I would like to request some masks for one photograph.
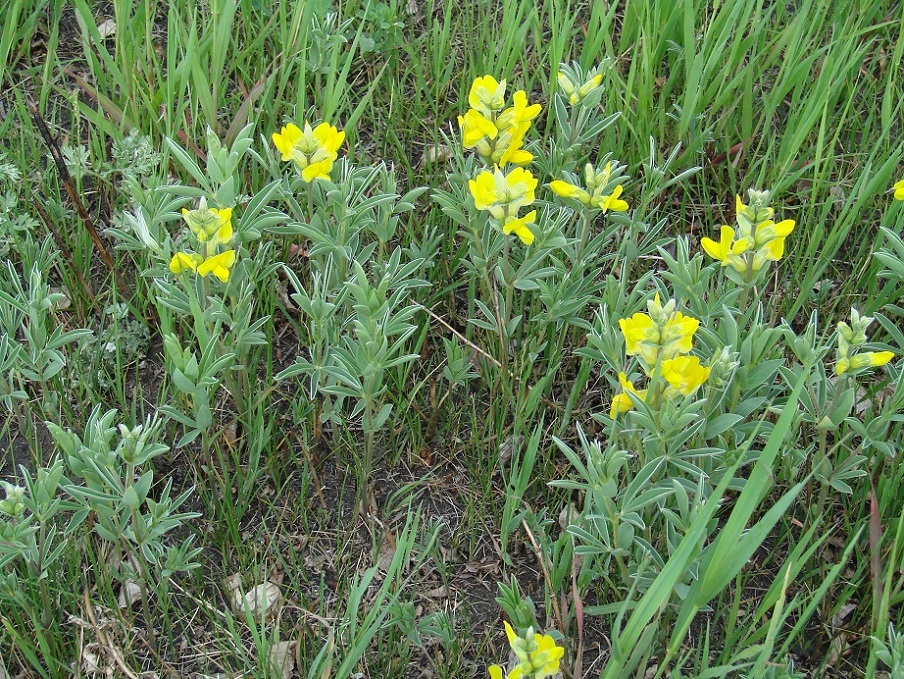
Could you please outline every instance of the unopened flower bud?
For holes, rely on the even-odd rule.
[[[658,292],[653,299],[647,301],[648,310],[650,317],[657,326],[661,327],[666,324],[674,312],[676,307],[676,303],[674,299],[670,299],[663,307]]]
[[[709,383],[717,388],[721,388],[727,385],[731,378],[735,370],[740,364],[737,353],[732,351],[730,347],[723,347],[721,351],[713,357],[710,366]]]
[[[577,87],[566,74],[561,71],[557,72],[557,83],[565,95],[570,99],[577,94]]]
[[[602,78],[601,74],[595,74],[590,78],[579,88],[577,92],[579,99],[584,99],[594,90],[600,86]]]
[[[1,513],[14,519],[20,516],[25,510],[25,506],[22,500],[24,498],[25,488],[4,481],[0,482],[5,490],[6,496],[4,500],[0,501],[0,513]]]

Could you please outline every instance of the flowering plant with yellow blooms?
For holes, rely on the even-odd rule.
[[[693,338],[700,324],[699,320],[677,311],[675,300],[671,300],[663,306],[657,293],[653,300],[648,301],[648,313],[636,313],[629,318],[619,320],[619,325],[624,336],[627,356],[636,356],[644,373],[654,382],[661,377],[665,384],[656,388],[654,397],[646,390],[638,391],[624,372],[619,373],[618,379],[624,390],[613,399],[610,409],[610,417],[615,418],[617,414],[632,410],[635,406],[632,397],[655,406],[659,398],[672,398],[691,395],[708,380],[711,368],[702,366],[699,357],[686,355],[693,349]]]
[[[457,119],[462,132],[462,144],[465,149],[475,149],[478,155],[487,166],[504,168],[507,164],[524,165],[532,161],[533,155],[523,148],[526,134],[531,126],[531,122],[541,111],[540,104],[529,104],[526,93],[520,89],[513,94],[511,106],[507,107],[505,93],[507,85],[505,80],[497,81],[491,74],[474,79],[468,95],[469,110]]]
[[[772,194],[768,191],[758,191],[750,189],[750,205],[745,205],[736,195],[736,229],[723,225],[720,230],[720,237],[718,242],[707,237],[701,238],[701,246],[708,255],[721,263],[721,267],[728,267],[728,273],[731,278],[746,288],[750,287],[770,262],[777,262],[784,256],[786,239],[794,229],[795,222],[789,218],[777,223],[773,220],[774,210],[768,205]]]
[[[523,634],[518,634],[506,620],[504,626],[510,646],[518,661],[512,670],[505,674],[502,667],[498,665],[491,665],[488,669],[490,679],[543,679],[559,673],[561,660],[564,654],[564,648],[556,645],[554,639],[549,635],[542,635],[535,632],[533,627],[529,627]]]

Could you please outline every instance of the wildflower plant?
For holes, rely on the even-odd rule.
[[[228,637],[220,663],[231,673],[291,670],[267,652],[283,635],[280,617],[234,616],[170,588],[175,571],[193,569],[202,555],[178,534],[197,514],[183,510],[193,489],[159,475],[174,462],[192,467],[201,500],[219,520],[198,534],[223,540],[223,563],[260,564],[247,514],[299,520],[302,540],[265,542],[287,574],[329,530],[346,536],[342,482],[354,477],[358,497],[352,523],[362,514],[373,531],[373,567],[348,574],[368,558],[357,539],[320,552],[338,563],[336,597],[294,588],[307,624],[326,628],[320,651],[299,639],[294,652],[310,676],[350,676],[363,663],[384,674],[398,668],[397,639],[426,655],[436,674],[460,674],[468,653],[448,615],[398,598],[431,558],[444,584],[474,544],[463,532],[487,521],[499,530],[499,558],[510,566],[528,550],[540,576],[528,598],[509,574],[497,600],[505,613],[508,660],[488,668],[491,679],[584,675],[585,643],[603,628],[609,641],[599,674],[606,679],[673,672],[795,677],[787,652],[820,604],[869,603],[843,577],[850,569],[873,579],[873,664],[902,665],[891,617],[902,586],[895,565],[904,542],[896,495],[904,389],[898,360],[904,249],[895,224],[881,230],[886,245],[875,254],[883,286],[810,295],[809,283],[828,268],[854,217],[891,185],[896,157],[877,162],[889,143],[863,157],[865,172],[834,184],[832,164],[795,159],[800,139],[818,138],[815,159],[837,157],[838,135],[811,135],[812,122],[849,114],[827,98],[796,119],[793,135],[774,135],[768,112],[807,101],[808,36],[770,35],[786,21],[780,8],[767,23],[740,1],[706,11],[702,33],[690,2],[683,22],[666,12],[663,36],[616,69],[587,59],[608,49],[611,12],[594,5],[579,21],[588,30],[581,59],[524,80],[553,86],[545,93],[489,73],[466,81],[445,145],[428,144],[418,167],[370,156],[405,140],[398,110],[422,127],[442,118],[455,67],[456,24],[471,11],[418,12],[403,22],[400,8],[376,2],[345,17],[306,4],[265,12],[278,39],[262,31],[248,46],[238,41],[233,1],[199,12],[204,31],[175,31],[164,59],[200,54],[213,68],[188,64],[151,97],[137,86],[164,63],[125,34],[143,21],[118,22],[115,60],[85,2],[76,8],[94,51],[83,88],[102,108],[81,107],[89,122],[115,138],[117,125],[169,136],[160,154],[137,132],[102,146],[112,164],[91,157],[105,135],[74,139],[61,153],[78,190],[96,183],[117,209],[106,232],[139,274],[130,299],[96,286],[68,314],[62,291],[92,255],[70,237],[39,241],[21,188],[43,165],[0,159],[0,286],[0,406],[15,414],[0,426],[0,439],[12,448],[23,431],[35,462],[0,484],[0,598],[11,613],[0,628],[0,676],[29,663],[50,676],[72,671],[62,613],[82,608],[70,589],[98,599],[115,584],[140,593],[143,620],[194,620],[192,615],[166,616],[167,606],[196,606]],[[793,250],[796,223],[775,214],[768,190],[736,197],[734,221],[697,242],[671,235],[693,221],[711,185],[677,186],[697,170],[689,159],[762,128],[761,158],[744,159],[754,175],[804,178],[814,199],[801,206],[801,221],[833,223],[808,235],[802,279],[767,274]],[[124,411],[157,411],[137,426],[102,408],[83,418],[70,353],[88,317],[104,325],[112,307],[163,340],[110,389]],[[379,506],[383,465],[407,454],[417,463],[465,468],[468,487],[458,494],[447,552],[441,521],[421,540],[415,506],[401,531],[397,510],[420,483],[404,483]],[[518,4],[499,23],[471,24],[482,38],[502,34],[500,66],[535,69],[530,5]],[[764,64],[751,49],[782,43],[800,58],[760,100],[738,91]],[[863,65],[858,41],[835,39],[826,53],[837,68],[816,70],[815,91],[845,92],[830,81]],[[575,17],[554,3],[531,15],[552,29],[548,55],[575,53],[565,42]],[[105,642],[102,647],[125,649],[121,669],[173,657],[173,647]],[[254,86],[227,61],[284,52]],[[661,12],[625,16],[622,43],[655,26]],[[751,606],[750,561],[779,574]],[[848,508],[846,549],[833,551],[824,529]],[[447,182],[430,175],[436,209],[418,203],[427,188],[408,184],[446,163]],[[33,414],[47,420],[56,455],[46,464]],[[140,389],[158,360],[165,365],[156,404]],[[694,650],[685,637],[707,612],[719,650],[705,633]],[[232,83],[243,101],[231,126],[219,119]],[[860,301],[841,323],[822,309],[850,296]],[[896,99],[889,94],[875,114],[886,138]],[[200,110],[211,127],[198,147],[188,136]],[[94,540],[111,559],[81,568]],[[348,148],[360,123],[374,145]],[[722,38],[741,26],[747,36],[728,50]],[[121,339],[99,331],[94,354]],[[654,79],[662,68],[679,66],[683,78]],[[687,144],[660,151],[653,134]],[[357,63],[365,53],[385,57],[383,67]],[[10,68],[19,69],[18,33],[11,43]],[[385,119],[371,114],[386,98],[393,107]],[[707,159],[716,168],[741,145]],[[862,48],[887,38],[883,23]],[[815,296],[818,308],[803,317],[797,311]],[[255,137],[249,115],[269,122]],[[793,586],[814,572],[819,587]],[[407,39],[425,26],[425,43]],[[720,102],[739,113],[719,116]]]
[[[575,328],[587,329],[581,314],[597,292],[599,267],[614,229],[593,234],[596,217],[607,212],[625,211],[623,168],[608,155],[602,155],[599,169],[587,168],[589,190],[577,186],[578,180],[567,173],[575,166],[560,150],[576,155],[585,136],[610,124],[614,118],[604,119],[599,112],[602,76],[595,70],[577,85],[575,105],[565,105],[557,94],[556,115],[564,116],[555,129],[549,154],[521,149],[532,120],[541,112],[539,105],[529,103],[524,92],[516,92],[509,107],[505,82],[486,75],[470,83],[467,112],[459,118],[462,153],[455,156],[456,169],[449,175],[449,188],[434,191],[434,198],[459,228],[465,255],[461,261],[469,280],[468,337],[482,347],[487,361],[478,363],[484,378],[501,397],[499,415],[491,419],[501,425],[511,420],[511,426],[496,432],[514,443],[503,522],[503,547],[507,545],[508,533],[518,527],[516,506],[528,487],[540,447],[540,432],[533,416],[555,378],[563,346]],[[554,168],[553,186],[573,198],[586,197],[587,205],[576,199],[563,206],[537,201],[543,188],[532,164],[542,171]],[[581,225],[578,231],[571,229],[577,215]],[[560,176],[575,182],[568,190]],[[545,376],[537,367],[549,361]],[[573,79],[576,67],[566,67]]]
[[[326,122],[321,123],[314,128],[305,120],[303,130],[291,123],[283,127],[279,133],[273,133],[272,140],[281,155],[281,160],[294,162],[303,180],[308,183],[318,180],[329,180],[333,164],[338,156],[338,152],[345,138],[345,134]]]
[[[736,196],[736,228],[722,225],[718,242],[705,236],[701,241],[701,246],[708,255],[721,263],[729,278],[744,289],[749,290],[769,263],[778,261],[784,256],[786,239],[796,226],[793,220],[787,219],[777,223],[773,220],[774,210],[768,205],[772,194],[768,191],[759,191],[750,189],[750,204],[746,205]]]
[[[560,665],[565,649],[557,645],[552,636],[536,633],[533,627],[527,628],[522,634],[518,634],[507,621],[504,621],[505,632],[512,650],[518,662],[510,672],[505,673],[500,665],[491,665],[488,669],[490,679],[525,679],[532,678],[541,679],[556,675],[560,670]]]
[[[658,293],[653,300],[648,301],[648,313],[636,313],[632,317],[618,320],[626,345],[626,355],[636,357],[643,371],[654,384],[651,394],[647,390],[637,391],[625,373],[619,373],[619,382],[624,390],[613,399],[609,416],[615,418],[618,414],[632,410],[636,399],[655,407],[664,399],[691,396],[708,380],[711,368],[702,366],[699,357],[687,355],[693,350],[693,338],[700,324],[699,320],[677,311],[674,299],[662,305]]]
[[[313,437],[319,439],[324,423],[347,425],[348,421],[360,419],[364,434],[363,455],[357,456],[359,509],[370,511],[372,499],[370,481],[380,432],[394,409],[387,397],[388,374],[402,369],[416,357],[405,349],[417,327],[410,321],[419,308],[408,300],[415,290],[427,284],[420,276],[433,262],[397,245],[390,251],[402,216],[414,209],[414,200],[426,189],[417,187],[400,196],[394,171],[385,165],[358,167],[344,159],[333,167],[344,135],[325,123],[295,139],[291,129],[272,136],[283,160],[294,160],[301,173],[301,184],[283,180],[281,195],[289,212],[281,230],[288,235],[300,234],[309,240],[310,272],[305,280],[289,267],[284,270],[294,289],[290,296],[301,312],[296,327],[303,349],[294,363],[276,376],[280,381],[303,375],[306,380],[305,395],[311,407]]]
[[[226,147],[212,130],[207,131],[206,167],[202,169],[181,146],[168,139],[168,150],[199,186],[169,185],[145,196],[134,212],[125,214],[119,228],[112,230],[122,249],[149,252],[157,263],[145,272],[156,288],[151,298],[155,303],[164,337],[164,348],[174,386],[181,395],[175,405],[165,405],[163,410],[186,429],[178,444],[185,446],[200,435],[205,453],[209,452],[209,434],[213,419],[210,405],[218,388],[224,382],[241,417],[247,414],[250,407],[246,377],[254,349],[265,343],[261,330],[268,318],[255,318],[253,291],[273,270],[242,261],[254,241],[284,221],[284,215],[266,206],[279,182],[271,182],[251,198],[238,218],[239,170],[253,142],[252,125],[240,129],[231,145]],[[171,229],[174,222],[182,228]]]
[[[522,90],[515,91],[512,97],[512,106],[506,107],[506,80],[497,81],[491,74],[474,79],[468,97],[469,110],[457,119],[462,132],[462,144],[465,149],[474,149],[486,166],[503,168],[510,163],[514,165],[527,165],[533,160],[533,154],[523,148],[526,134],[530,128],[531,122],[541,111],[540,104],[529,104],[526,93]]]
[[[862,347],[867,343],[866,330],[874,321],[873,317],[861,316],[856,309],[851,309],[851,325],[841,320],[837,326],[837,347],[835,369],[836,374],[854,377],[871,368],[883,366],[893,359],[895,355],[893,351],[861,351]]]
[[[151,624],[150,594],[155,592],[159,601],[168,597],[169,580],[176,572],[193,570],[201,565],[195,561],[201,550],[193,546],[193,538],[189,537],[178,546],[165,545],[164,536],[201,514],[177,511],[193,493],[193,487],[171,498],[172,479],[168,479],[160,494],[151,493],[155,475],[150,461],[169,450],[168,446],[158,442],[162,423],[155,419],[131,428],[123,424],[112,426],[117,414],[113,409],[104,413],[96,407],[88,419],[83,437],[48,422],[51,434],[71,474],[81,482],[76,482],[57,476],[59,485],[77,504],[78,510],[68,529],[80,525],[90,514],[95,517],[93,531],[116,550],[119,567],[114,571],[123,585],[128,581],[138,582],[146,623]]]
[[[27,393],[40,397],[36,401],[40,416],[51,417],[61,404],[59,398],[62,393],[62,372],[69,362],[67,347],[91,337],[93,333],[88,329],[67,329],[56,317],[57,305],[66,297],[62,293],[52,291],[44,273],[58,257],[49,250],[48,242],[35,254],[37,259],[24,276],[20,275],[11,261],[7,259],[0,271],[0,331],[6,341],[5,360],[6,385],[2,396],[12,406],[12,399],[22,401],[21,395]],[[22,343],[11,344],[10,339],[22,337]],[[30,431],[31,426],[24,426],[23,431]]]

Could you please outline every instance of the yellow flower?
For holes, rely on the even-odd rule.
[[[522,148],[525,134],[529,130],[532,120],[542,111],[539,104],[529,104],[524,90],[517,90],[513,96],[513,105],[504,110],[506,81],[499,82],[488,75],[474,79],[468,97],[470,108],[464,116],[459,116],[458,120],[462,133],[462,144],[464,148],[474,148],[486,165],[504,167],[509,163],[522,166],[534,160],[532,154]]]
[[[658,320],[647,314],[637,312],[630,318],[618,320],[626,342],[626,352],[628,356],[639,355],[646,373],[650,375],[658,360],[671,359],[678,355],[690,352],[692,348],[693,337],[699,326],[699,320],[676,311],[662,311],[657,297],[652,307],[660,309],[653,314]],[[673,300],[668,306],[674,307]]]
[[[630,411],[634,408],[634,404],[630,397],[628,392],[632,393],[643,401],[646,401],[647,390],[642,390],[638,391],[628,379],[624,372],[620,372],[618,378],[623,391],[616,395],[613,399],[610,409],[610,418],[614,419],[618,414]]]
[[[500,666],[496,665],[492,665],[487,669],[491,679],[503,679],[504,674],[503,670]]]
[[[512,645],[519,639],[518,635],[512,627],[507,621],[503,621],[504,627],[509,644]]]
[[[655,365],[659,349],[660,331],[649,315],[642,313],[635,313],[631,318],[619,320],[619,324],[626,341],[626,352],[627,356],[639,355],[650,366]]]
[[[699,358],[686,356],[679,356],[662,361],[662,375],[669,385],[665,392],[665,396],[671,396],[677,393],[684,396],[692,395],[709,377],[711,368],[701,366]]]
[[[577,186],[561,180],[553,180],[549,185],[551,190],[556,194],[565,198],[575,199],[588,206],[590,205],[590,193]]]
[[[459,124],[462,130],[463,136],[463,144],[464,148],[472,148],[478,144],[484,138],[494,139],[498,136],[499,131],[496,125],[477,110],[473,109],[469,109],[465,115],[458,117]]]
[[[617,185],[611,194],[607,196],[594,197],[592,201],[596,207],[600,208],[604,212],[610,210],[618,212],[629,210],[629,204],[625,201],[619,198],[623,190],[622,185]]]
[[[582,84],[577,93],[580,99],[584,98],[600,86],[602,78],[602,74],[596,74]]]
[[[494,173],[489,171],[481,171],[474,180],[469,180],[469,189],[471,194],[474,199],[477,210],[489,210],[491,206],[495,204],[497,198],[496,181]]]
[[[616,185],[608,195],[604,193],[608,188],[611,172],[611,163],[607,163],[602,171],[596,171],[592,164],[588,163],[585,167],[584,174],[586,189],[562,180],[555,180],[550,183],[551,190],[558,195],[567,198],[574,199],[582,203],[585,207],[599,209],[604,213],[609,210],[616,211],[626,211],[629,207],[628,203],[619,198],[623,191],[622,185]]]
[[[755,246],[760,247],[775,239],[784,239],[793,231],[795,224],[794,220],[788,219],[777,224],[771,220],[764,221],[756,227],[755,238]]]
[[[689,353],[692,348],[693,337],[700,324],[699,320],[676,311],[666,322],[662,332],[661,342],[664,348],[665,358],[670,358],[676,353]]]
[[[227,282],[230,274],[229,270],[235,262],[236,258],[235,250],[231,249],[216,255],[208,257],[198,264],[197,269],[198,274],[204,277],[211,273],[215,276],[222,282]]]
[[[851,358],[851,368],[856,369],[870,367],[878,367],[889,363],[894,357],[894,353],[890,351],[882,351],[880,352],[863,352]]]
[[[173,256],[170,262],[169,267],[172,273],[178,274],[184,271],[190,271],[195,272],[204,258],[199,254],[188,252],[176,252]]]
[[[544,635],[534,634],[534,640],[537,645],[537,650],[530,654],[531,663],[534,669],[532,676],[537,679],[558,674],[560,667],[560,661],[564,654],[564,648],[556,646],[554,639],[548,635]]]
[[[904,201],[904,180],[900,180],[894,184],[894,198],[900,201]]]
[[[532,211],[520,218],[513,217],[507,218],[503,225],[503,233],[509,235],[513,233],[526,245],[531,245],[534,241],[535,237],[529,226],[534,224],[537,212]]]
[[[222,227],[206,242],[210,252],[220,245],[226,245],[232,240],[234,233],[230,224],[227,224]],[[203,242],[204,239],[199,239]]]
[[[497,82],[491,75],[475,78],[472,84],[468,99],[470,107],[489,117],[504,108],[505,98],[506,81]]]
[[[723,266],[731,266],[742,275],[750,268],[755,273],[759,272],[767,262],[780,260],[784,254],[785,238],[793,231],[795,223],[792,219],[776,223],[769,218],[761,222],[753,229],[745,214],[753,211],[742,203],[737,196],[738,206],[739,237],[735,240],[736,232],[731,227],[723,225],[720,230],[720,239],[718,243],[707,237],[701,238],[701,246],[708,255],[721,262]],[[771,209],[760,208],[756,214],[772,214]],[[740,256],[754,249],[752,255]]]
[[[329,174],[345,137],[344,133],[325,122],[312,129],[309,123],[305,122],[303,131],[291,123],[272,135],[272,139],[283,161],[294,161],[300,170],[304,181],[311,182],[316,179],[329,179]]]
[[[526,93],[522,90],[517,90],[513,96],[513,106],[502,112],[497,121],[497,125],[501,128],[519,128],[530,123],[539,114],[542,109],[540,104],[528,105]]]
[[[497,169],[493,172],[483,171],[473,180],[469,180],[469,189],[475,201],[475,206],[480,210],[489,211],[494,218],[501,222],[505,222],[508,217],[516,217],[519,209],[534,202],[537,182],[530,172],[522,168],[516,168],[504,175],[501,170]]]
[[[526,123],[520,128],[506,128],[500,134],[495,143],[495,148],[488,154],[482,152],[479,144],[478,151],[484,159],[488,159],[501,168],[510,163],[517,165],[524,165],[530,163],[533,159],[533,154],[521,148],[523,141],[524,135],[530,124]]]
[[[525,637],[519,637],[508,623],[504,622],[506,633],[511,647],[521,663],[509,674],[507,679],[519,679],[524,676],[539,679],[554,675],[560,671],[560,661],[564,654],[564,648],[556,646],[555,642],[550,635],[541,635],[533,632],[533,628],[528,629]],[[502,675],[502,668],[492,669],[499,666],[490,666],[491,679],[499,679]]]
[[[230,226],[232,213],[232,208],[215,209],[217,208],[208,208],[206,197],[202,197],[196,210],[182,209],[182,217],[192,232],[201,242],[205,242],[226,226]]]
[[[701,238],[701,245],[705,252],[711,257],[722,262],[726,266],[726,259],[731,252],[734,239],[734,230],[727,225],[723,225],[720,230],[720,241],[717,243],[713,240],[707,237]]]
[[[717,244],[713,239],[705,237],[701,239],[701,245],[707,254],[717,260],[722,262],[722,266],[731,266],[741,273],[747,270],[747,264],[740,255],[748,251],[751,245],[750,240],[745,238],[735,240],[735,230],[724,224],[720,230],[720,240]]]
[[[878,367],[886,364],[892,360],[895,354],[890,351],[883,351],[879,352],[863,352],[855,355],[849,358],[843,358],[839,359],[836,365],[836,374],[841,375],[849,372],[871,367]]]

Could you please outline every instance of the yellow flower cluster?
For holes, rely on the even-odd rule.
[[[793,230],[796,223],[792,220],[784,220],[776,224],[772,219],[774,212],[768,205],[769,192],[751,192],[751,206],[745,205],[736,195],[736,220],[738,227],[737,231],[726,225],[721,226],[719,243],[707,237],[701,240],[701,245],[706,253],[726,266],[730,266],[741,275],[757,274],[767,262],[780,260],[784,253],[785,239]]]
[[[887,364],[894,357],[894,353],[890,351],[875,352],[871,351],[862,352],[857,350],[867,342],[865,330],[874,321],[872,317],[861,317],[856,309],[852,309],[852,317],[850,326],[845,322],[839,322],[837,328],[838,344],[836,356],[836,366],[835,370],[837,375],[854,374],[872,367],[877,367]]]
[[[524,637],[520,637],[514,630],[508,622],[504,622],[505,630],[511,647],[520,662],[511,672],[506,675],[506,679],[541,679],[552,676],[558,673],[560,669],[560,661],[564,654],[564,648],[557,646],[551,636],[537,634],[529,627]],[[502,667],[492,664],[488,669],[491,679],[503,679],[504,673]]]
[[[524,165],[532,161],[533,155],[522,148],[525,135],[541,108],[539,104],[529,105],[524,90],[517,90],[512,97],[513,106],[506,108],[506,81],[497,82],[491,75],[475,78],[471,87],[468,100],[470,108],[464,116],[459,116],[458,121],[462,131],[464,148],[475,148],[485,165],[503,167],[509,163],[516,165]]]
[[[534,240],[534,235],[529,226],[534,223],[536,216],[535,210],[519,218],[518,213],[521,207],[530,206],[534,201],[537,181],[530,172],[522,168],[515,168],[505,174],[497,167],[493,172],[485,171],[479,173],[475,179],[469,181],[469,190],[474,199],[477,209],[490,212],[491,217],[499,224],[506,235],[515,233],[525,245],[530,245]]]
[[[620,320],[619,324],[626,343],[626,355],[637,356],[640,364],[646,375],[652,379],[657,370],[667,386],[662,391],[662,395],[667,398],[692,395],[709,377],[711,368],[702,366],[698,357],[687,355],[693,348],[693,337],[699,326],[699,320],[676,311],[674,299],[662,306],[658,293],[654,300],[648,302],[649,314],[636,313],[632,317]],[[647,403],[648,390],[637,390],[622,371],[618,376],[623,391],[614,397],[610,410],[610,418],[634,408],[629,392]]]
[[[620,183],[610,189],[611,169],[611,163],[607,163],[602,171],[596,171],[592,164],[588,163],[585,167],[584,178],[586,189],[562,180],[555,180],[550,183],[551,190],[556,194],[565,198],[574,199],[580,202],[587,208],[600,210],[604,213],[609,210],[619,212],[626,211],[629,207],[628,203],[620,198],[624,188]]]
[[[904,180],[900,180],[894,184],[894,200],[904,201]]]
[[[310,183],[316,179],[329,180],[329,174],[337,157],[337,153],[346,135],[335,127],[323,122],[313,129],[309,123],[305,121],[303,130],[291,123],[272,135],[272,139],[283,161],[295,161],[304,181]]]
[[[203,255],[192,251],[181,251],[174,254],[169,265],[171,272],[177,274],[187,271],[195,272],[203,277],[212,274],[223,282],[227,282],[230,274],[230,268],[235,264],[236,254],[235,249],[228,249],[220,252],[220,247],[228,245],[232,240],[234,235],[231,223],[232,208],[217,209],[208,207],[206,199],[202,197],[198,208],[194,210],[182,209],[182,215],[189,228],[203,248]]]

